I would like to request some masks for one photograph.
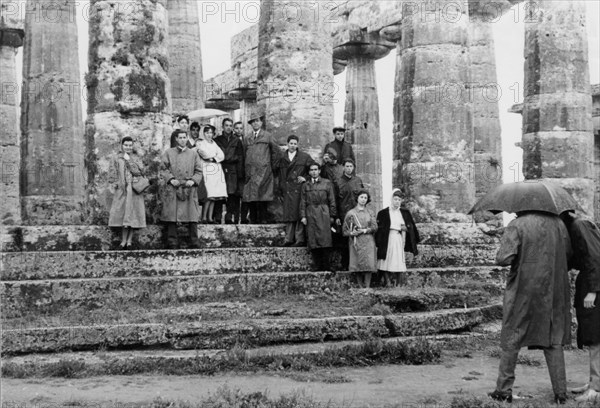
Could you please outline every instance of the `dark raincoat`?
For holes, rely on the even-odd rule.
[[[598,228],[593,222],[576,217],[572,222],[567,223],[573,250],[570,267],[580,271],[576,279],[576,287],[574,304],[578,321],[577,342],[579,347],[600,344],[600,232]],[[597,292],[595,307],[587,309],[583,307],[584,297],[591,292]]]
[[[358,192],[364,189],[364,185],[360,177],[354,175],[350,178],[344,174],[337,180],[337,188],[336,188],[338,212],[339,217],[342,221],[349,210],[353,209],[357,205],[356,196]]]
[[[567,260],[570,254],[570,240],[564,223],[555,215],[536,212],[528,212],[514,220],[506,227],[496,259],[497,264],[511,266],[507,281],[503,305],[503,321],[501,333],[501,346],[503,350],[512,350],[524,347],[545,347],[569,344],[571,331],[570,298],[570,288],[568,276]]]
[[[229,137],[224,134],[217,136],[214,140],[222,151],[223,151],[225,158],[221,163],[225,176],[225,180],[227,187],[227,194],[229,195],[236,194],[239,190],[238,184],[244,182],[244,172],[243,168],[244,158],[244,151],[241,140],[232,133]]]
[[[163,206],[161,216],[161,220],[167,222],[198,222],[200,214],[198,200],[197,186],[202,180],[202,162],[196,150],[186,148],[183,152],[178,148],[170,148],[165,151],[162,157],[162,163],[160,175],[162,180],[165,185],[162,191],[162,200]],[[187,180],[193,180],[196,185],[192,187],[181,187],[175,188],[168,182],[174,178],[183,183]]]
[[[324,147],[323,154],[327,152],[331,149],[335,151],[338,163],[342,165],[345,159],[352,159],[356,164],[356,161],[352,146],[349,142],[344,141],[340,142],[336,138]]]
[[[261,129],[256,140],[253,132],[249,133],[244,139],[245,159],[245,183],[243,193],[243,202],[272,201],[274,197],[273,191],[274,187],[274,179],[273,170],[280,155],[280,148],[273,140],[272,136],[267,132]]]
[[[307,218],[307,226],[308,248],[312,249],[319,248],[327,248],[332,246],[331,229],[330,218],[335,218],[337,214],[333,185],[329,180],[318,178],[315,184],[310,179],[302,185],[301,191],[300,210],[300,218]]]
[[[300,220],[300,200],[302,183],[296,182],[299,175],[309,180],[308,171],[308,166],[315,162],[308,154],[298,150],[292,162],[290,162],[287,152],[282,154],[278,162],[277,166],[279,173],[279,187],[283,195],[283,215],[282,222],[294,222]]]
[[[377,247],[377,259],[386,259],[389,239],[390,227],[391,223],[389,206],[377,213],[377,221],[378,229],[375,235],[375,239]],[[420,237],[412,216],[408,209],[400,207],[402,217],[407,228],[404,249],[405,252],[410,252],[418,256],[418,250],[417,245],[420,241]]]

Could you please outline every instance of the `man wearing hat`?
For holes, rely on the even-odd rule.
[[[323,155],[331,149],[331,150],[335,151],[338,162],[341,163],[348,158],[353,160],[355,162],[355,157],[352,146],[351,144],[345,141],[345,135],[346,129],[343,127],[337,126],[333,128],[334,140],[327,144],[324,149]]]
[[[248,203],[250,214],[251,222],[255,224],[267,224],[267,211],[268,203],[273,200],[274,178],[273,172],[280,154],[280,148],[273,140],[272,136],[263,129],[263,117],[259,112],[254,112],[251,116],[248,122],[252,127],[252,131],[244,138],[245,162],[245,184],[243,192],[243,201]]]

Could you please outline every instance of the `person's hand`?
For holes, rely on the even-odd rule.
[[[180,183],[179,180],[175,179],[172,179],[170,182],[172,186],[177,187],[179,187]]]
[[[596,298],[596,292],[589,292],[584,299],[584,308],[591,308],[595,307],[594,305]]]
[[[336,225],[341,226],[341,221],[339,218],[335,220]]]
[[[130,155],[129,154],[125,152],[123,155],[124,160],[128,160],[130,159]]]
[[[297,182],[299,183],[303,183],[307,180],[304,177],[300,176],[297,177]]]
[[[307,221],[306,217],[303,217],[301,220],[301,222],[303,225],[307,225]]]
[[[187,180],[185,184],[186,187],[191,187],[196,183],[192,180]]]

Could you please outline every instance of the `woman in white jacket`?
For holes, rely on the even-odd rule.
[[[227,199],[227,190],[224,173],[220,163],[224,160],[224,153],[213,140],[215,132],[215,127],[211,125],[206,125],[203,130],[204,139],[196,142],[196,149],[202,160],[203,179],[206,188],[207,198],[207,203],[203,205],[202,218],[201,222],[206,223],[220,223],[220,220],[213,220],[214,202]]]

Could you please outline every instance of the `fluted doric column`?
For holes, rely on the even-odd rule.
[[[17,49],[23,45],[23,20],[19,11],[19,3],[12,1],[0,0],[0,55],[0,72],[2,72],[2,85],[0,91],[0,142],[0,169],[2,176],[0,187],[0,225],[12,225],[21,224],[21,207],[20,182],[19,178],[21,169],[20,146],[21,141],[18,117],[18,96],[19,86],[17,82],[16,61]]]
[[[201,49],[200,26],[198,8],[198,2],[194,0],[167,0],[169,35],[168,43],[169,59],[169,68],[168,73],[172,87],[172,110],[175,115],[184,114],[190,111],[203,108],[204,103],[203,75]]]
[[[408,13],[399,28],[398,57],[394,106],[394,132],[393,181],[394,187],[403,187],[408,195],[417,219],[422,222],[439,221],[443,222],[470,221],[466,213],[474,203],[475,199],[472,108],[466,84],[470,82],[468,35],[468,11],[461,4],[449,2],[432,3],[433,10],[425,9],[418,13]],[[444,9],[446,18],[439,18],[439,7]]]
[[[525,30],[525,73],[523,119],[523,172],[526,179],[546,178],[558,183],[571,193],[585,211],[591,216],[594,212],[594,144],[591,114],[592,104],[588,59],[588,45],[586,28],[585,1],[548,1],[544,2],[532,2]]]
[[[334,59],[347,62],[346,71],[346,100],[344,121],[348,131],[346,140],[352,144],[356,157],[356,172],[362,179],[372,196],[372,206],[377,210],[382,209],[382,170],[379,107],[375,71],[375,61],[388,55],[394,44],[381,39],[378,34],[367,34],[365,30],[349,30],[347,40],[334,48]]]
[[[111,161],[120,149],[120,140],[127,135],[134,139],[134,153],[140,156],[145,165],[147,175],[153,183],[145,196],[148,222],[158,221],[159,206],[156,181],[163,149],[169,146],[168,142],[171,129],[171,87],[168,75],[168,36],[166,0],[132,0],[125,4],[118,0],[92,0],[91,5],[89,29],[89,72],[87,76],[88,96],[88,121],[86,125],[88,184],[88,219],[93,223],[106,223],[112,199],[108,180]]]
[[[22,136],[21,147],[22,170],[21,185],[24,224],[78,224],[83,222],[83,205],[85,197],[84,144],[84,126],[82,116],[80,75],[78,49],[78,34],[76,20],[76,2],[72,0],[53,2],[29,0],[26,7],[21,124]]]

